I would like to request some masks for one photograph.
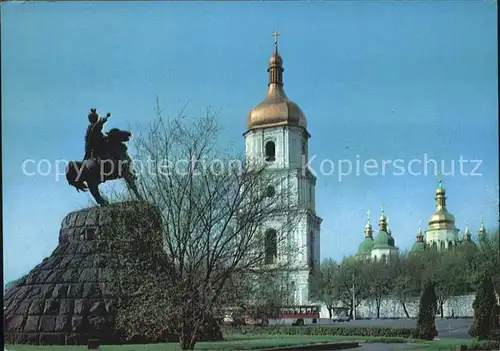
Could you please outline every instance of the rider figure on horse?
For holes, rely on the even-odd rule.
[[[90,159],[94,158],[101,159],[105,158],[106,151],[105,148],[105,137],[102,132],[103,127],[106,122],[111,115],[110,113],[107,113],[106,117],[100,119],[95,108],[90,110],[88,117],[89,125],[86,132],[85,139],[85,152],[84,161]]]
[[[140,198],[135,182],[136,178],[133,171],[132,162],[127,152],[127,146],[124,144],[130,140],[131,132],[113,128],[104,135],[103,130],[104,125],[111,116],[108,112],[106,117],[100,118],[94,107],[88,114],[89,124],[85,136],[85,155],[83,161],[70,161],[66,169],[66,177],[68,184],[76,188],[77,191],[85,191],[89,190],[94,198],[100,205],[104,206],[108,203],[106,199],[101,196],[98,188],[99,184],[103,183],[109,180],[124,179],[129,189],[133,191],[138,198]]]

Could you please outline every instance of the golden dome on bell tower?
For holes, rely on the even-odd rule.
[[[278,42],[277,38],[279,34],[276,30],[273,34],[275,38],[274,43],[274,49],[270,59],[268,68],[269,76],[268,91],[263,101],[252,109],[247,116],[247,130],[253,129],[278,126],[297,126],[306,129],[307,125],[306,119],[304,114],[298,105],[287,97],[283,88],[283,60],[278,51]]]

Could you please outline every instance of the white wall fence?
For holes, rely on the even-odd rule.
[[[473,302],[475,298],[475,294],[468,294],[470,295],[455,296],[448,299],[443,306],[444,317],[449,317],[453,315],[456,317],[473,317]],[[386,298],[381,301],[380,310],[380,318],[407,318],[402,305],[399,300],[391,298]],[[376,302],[373,300],[364,300],[356,309],[356,315],[362,318],[377,318]],[[407,301],[405,305],[409,315],[412,318],[417,318],[418,314],[419,298],[416,298],[411,301]],[[329,314],[326,306],[322,306],[320,314],[321,318],[329,318]],[[342,304],[338,302],[337,306],[342,306]]]

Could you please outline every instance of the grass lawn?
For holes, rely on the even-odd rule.
[[[409,349],[413,351],[448,351],[455,350],[456,346],[464,344],[467,345],[474,343],[475,339],[445,339],[429,341],[418,341],[409,339],[380,337],[344,336],[321,336],[299,335],[259,335],[255,336],[243,335],[234,335],[227,337],[225,341],[215,342],[200,342],[195,345],[195,350],[253,350],[266,348],[324,343],[340,341],[350,341],[392,343],[398,343],[413,342],[422,343],[422,347]],[[101,346],[101,350],[106,351],[175,351],[180,350],[178,343],[164,343],[162,344],[124,345],[107,345]],[[79,351],[88,350],[87,346],[43,346],[23,345],[6,345],[7,351],[31,351],[35,350],[46,351],[50,350],[59,351]]]
[[[285,335],[261,335],[255,336],[239,335],[232,335],[224,341],[216,342],[200,342],[195,345],[195,350],[246,350],[286,346],[303,345],[341,341],[347,341],[362,340],[372,342],[376,341],[383,342],[404,342],[404,339],[373,337],[347,336],[317,336],[299,335],[295,336]],[[175,351],[180,350],[178,343],[165,343],[163,344],[125,345],[110,345],[101,346],[102,351],[116,351],[120,350],[129,351]],[[6,345],[6,349],[10,351],[30,351],[37,350],[46,351],[50,350],[59,351],[81,351],[89,349],[85,346],[41,346],[23,345]]]

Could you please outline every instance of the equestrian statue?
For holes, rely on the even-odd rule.
[[[102,131],[104,125],[111,116],[111,113],[107,113],[106,117],[100,118],[94,107],[88,115],[89,124],[85,136],[85,155],[83,161],[71,161],[66,168],[66,178],[69,184],[75,187],[77,191],[89,191],[99,205],[104,206],[108,205],[108,201],[101,195],[98,188],[99,184],[103,183],[110,180],[120,179],[124,179],[129,190],[133,191],[136,196],[139,197],[135,181],[136,179],[132,167],[132,162],[128,154],[126,143],[131,139],[131,132],[113,128],[104,135]]]

